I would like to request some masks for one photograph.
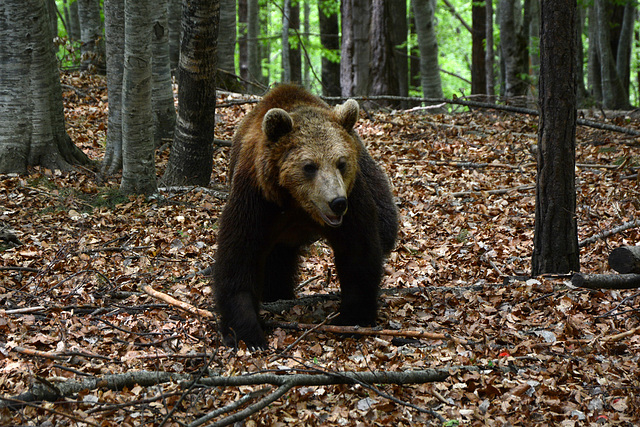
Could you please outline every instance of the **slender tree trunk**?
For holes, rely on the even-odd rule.
[[[580,108],[584,107],[589,97],[585,84],[584,65],[584,54],[583,56],[584,48],[582,37],[586,12],[586,5],[578,5],[576,16],[576,37],[578,45],[576,53],[576,69],[577,91],[577,107]]]
[[[80,20],[82,45],[81,49],[82,57],[82,65],[83,69],[96,73],[104,73],[105,69],[105,48],[103,35],[103,28],[100,15],[100,4],[99,0],[76,0],[78,4],[78,11]]]
[[[124,68],[124,0],[104,0],[104,6],[107,67],[107,88],[109,103],[108,126],[105,153],[102,163],[101,169],[102,175],[109,176],[122,169],[122,88]]]
[[[521,10],[517,7],[516,0],[499,0],[499,5],[500,9],[499,13],[500,39],[501,51],[505,69],[504,79],[505,81],[505,97],[510,98],[521,97],[527,95],[527,84],[523,77],[528,74],[526,60],[528,51],[527,46],[528,39],[524,37],[522,20],[520,17]]]
[[[537,167],[534,248],[532,260],[532,275],[536,276],[546,273],[566,273],[579,271],[579,255],[576,220],[575,159],[576,101],[575,61],[566,59],[575,57],[577,45],[575,27],[576,0],[555,0],[541,2],[541,62],[539,96],[540,119]]]
[[[371,82],[370,93],[373,95],[399,95],[399,86],[390,26],[390,13],[388,9],[393,6],[383,0],[372,0],[370,35],[371,57]],[[392,105],[392,102],[381,102],[382,105]]]
[[[300,8],[299,1],[291,4],[289,19],[289,29],[290,39],[293,38],[295,42],[293,43],[289,42],[289,56],[291,75],[291,79],[290,81],[298,84],[302,84],[302,67],[300,43],[302,42],[298,36],[300,28]]]
[[[425,98],[442,98],[443,95],[438,60],[438,48],[434,25],[435,4],[435,0],[412,0],[414,14],[420,54],[420,65],[421,81],[423,92]]]
[[[328,96],[341,96],[340,83],[340,64],[339,60],[340,48],[338,13],[340,11],[332,11],[322,4],[327,0],[318,0],[318,9],[321,43],[324,49],[330,49],[335,56],[335,59],[325,54],[322,57],[322,78],[323,95]]]
[[[248,1],[257,2],[257,0],[238,0],[238,42],[239,64],[240,75],[244,81],[250,81],[251,79],[249,75],[249,68],[248,39]]]
[[[603,102],[603,107],[607,109],[625,109],[629,107],[628,96],[625,91],[621,80],[616,68],[614,54],[611,48],[611,40],[609,30],[609,23],[605,9],[605,0],[594,0],[596,11],[595,13],[598,31],[597,38],[598,52],[601,68],[601,75]]]
[[[486,58],[485,62],[486,72],[486,93],[491,100],[495,94],[495,75],[494,71],[495,61],[493,31],[493,7],[492,0],[485,0],[486,14]]]
[[[260,34],[259,21],[259,4],[257,0],[248,0],[247,11],[247,21],[248,26],[247,31],[248,70],[248,77],[250,81],[258,84],[262,81],[261,61],[258,38]],[[260,87],[255,84],[249,87],[251,88],[250,93],[260,93]]]
[[[621,81],[625,94],[629,94],[630,84],[630,69],[631,55],[633,36],[633,31],[636,15],[636,4],[635,0],[627,0],[624,8],[623,23],[620,32],[619,42],[616,57],[616,67],[617,73]]]
[[[402,1],[395,3],[391,3],[387,8],[389,12],[391,21],[390,22],[391,39],[395,66],[397,70],[398,88],[398,93],[400,96],[407,97],[409,93],[409,66],[407,45],[408,29],[408,24],[407,3]],[[400,101],[400,108],[408,108],[410,104],[406,101]]]
[[[369,35],[370,19],[370,4],[356,0],[342,0],[341,5],[342,31],[341,60],[341,73],[340,77],[342,96],[346,97],[367,94],[369,85],[370,61]]]
[[[151,105],[152,95],[152,31],[151,0],[125,0],[125,33],[123,87],[122,94],[123,170],[120,190],[126,194],[150,194],[156,191],[155,150],[152,125],[153,117]]]
[[[174,100],[171,73],[169,37],[168,6],[168,0],[156,1],[152,7],[152,25],[153,29],[152,36],[152,103],[154,131],[154,143],[157,148],[165,141],[172,141],[176,120],[176,112]]]
[[[0,103],[0,173],[25,173],[28,166],[40,165],[52,169],[69,169],[71,164],[86,164],[90,162],[85,154],[73,144],[65,129],[62,93],[48,14],[44,0],[5,0],[0,3],[0,17],[11,17],[3,22],[7,24],[0,29]]]
[[[281,35],[282,45],[281,52],[282,50],[281,65],[282,69],[281,82],[287,83],[291,81],[292,76],[291,69],[290,55],[289,34],[291,7],[291,0],[284,0],[282,23],[282,31]]]
[[[601,69],[598,45],[598,28],[595,3],[588,6],[588,14],[589,25],[588,32],[589,36],[588,57],[588,85],[594,100],[598,103],[602,103],[603,98]]]
[[[486,70],[486,60],[485,45],[487,29],[486,28],[486,5],[474,2],[472,6],[472,68],[471,73],[472,79],[471,94],[485,94],[487,89]]]
[[[162,179],[165,185],[194,185],[207,186],[210,182],[213,164],[213,146],[215,119],[215,101],[216,97],[215,84],[218,27],[219,23],[220,4],[219,0],[193,0],[183,4],[183,31],[180,60],[178,92],[179,102],[177,126],[167,169]]]
[[[69,27],[69,34],[70,40],[75,41],[81,40],[81,35],[79,15],[78,6],[78,0],[71,0],[69,3],[69,19],[68,23]]]
[[[309,46],[309,35],[311,31],[310,20],[310,7],[308,1],[304,1],[303,6],[303,18],[302,22],[303,30],[301,36],[301,43],[305,46]],[[302,58],[302,83],[303,87],[308,88],[310,87],[310,69],[313,64],[310,64],[308,56],[304,55]]]
[[[169,46],[170,64],[172,72],[174,76],[178,67],[180,47],[181,17],[181,0],[169,0],[169,13],[168,17],[169,21],[168,23],[169,29]]]
[[[236,24],[236,0],[220,0],[220,28],[218,42],[218,71],[216,79],[218,87],[236,92],[243,92],[244,88],[237,78],[235,63],[235,56],[237,37]]]

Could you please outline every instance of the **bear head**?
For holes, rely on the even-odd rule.
[[[348,208],[348,197],[357,175],[359,151],[363,148],[353,129],[359,114],[357,101],[349,100],[333,109],[319,106],[302,105],[288,112],[279,108],[272,108],[267,111],[262,120],[262,130],[266,139],[262,148],[266,151],[261,158],[271,160],[256,166],[262,169],[260,175],[266,182],[261,183],[267,197],[277,202],[289,197],[318,224],[336,227],[341,225],[342,219]],[[275,189],[271,183],[278,182]]]

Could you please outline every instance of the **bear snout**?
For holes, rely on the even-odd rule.
[[[347,198],[345,197],[335,197],[329,204],[329,205],[331,209],[337,216],[341,216],[345,214],[348,206]]]

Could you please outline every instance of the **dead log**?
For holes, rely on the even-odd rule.
[[[587,274],[575,273],[571,280],[572,285],[577,287],[593,289],[631,289],[640,288],[640,274]]]
[[[610,254],[608,258],[609,266],[614,270],[622,274],[634,273],[639,274],[640,272],[640,246],[625,246],[614,249]]]

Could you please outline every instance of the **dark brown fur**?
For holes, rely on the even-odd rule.
[[[300,248],[323,236],[334,249],[335,263],[342,289],[342,303],[337,324],[373,325],[376,319],[378,287],[382,276],[384,258],[394,246],[397,229],[397,213],[386,176],[370,157],[361,141],[352,129],[359,113],[353,100],[334,108],[296,86],[284,85],[273,90],[243,119],[234,136],[230,162],[231,193],[221,218],[214,277],[217,307],[221,317],[221,328],[226,344],[233,345],[242,339],[248,346],[263,348],[267,345],[258,314],[259,302],[293,297],[293,288],[297,281],[297,269]],[[347,209],[334,203],[345,196]]]

